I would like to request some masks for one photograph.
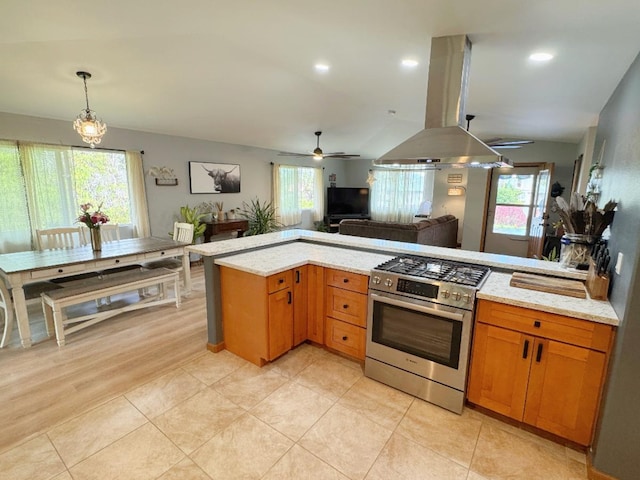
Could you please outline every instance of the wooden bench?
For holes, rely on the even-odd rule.
[[[125,312],[175,302],[177,308],[181,302],[179,273],[166,269],[123,272],[112,276],[98,277],[84,280],[82,284],[48,292],[42,294],[42,303],[48,334],[55,328],[56,339],[59,346],[63,346],[65,342],[65,334],[72,333],[79,330]],[[140,292],[151,287],[157,287],[157,293],[143,296],[139,292],[140,301],[119,307],[115,307],[71,318],[67,317],[65,308],[105,297],[136,291]],[[165,286],[172,282],[176,298],[166,298]]]

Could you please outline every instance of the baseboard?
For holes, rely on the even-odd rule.
[[[218,344],[215,344],[207,343],[207,350],[208,350],[214,353],[217,353],[225,349],[225,344],[226,343],[222,342]]]
[[[586,457],[587,457],[587,478],[590,480],[617,480],[617,478],[604,473],[599,471],[593,466],[592,462],[591,453],[589,452]]]

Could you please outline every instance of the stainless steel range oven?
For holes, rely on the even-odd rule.
[[[476,292],[491,272],[488,267],[432,258],[407,255],[395,258],[375,268],[370,276],[368,320],[365,368],[365,375],[457,413],[462,413]]]

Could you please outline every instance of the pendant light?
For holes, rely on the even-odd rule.
[[[88,100],[87,79],[92,77],[90,73],[82,71],[77,71],[76,75],[84,80],[84,85],[86,104],[86,109],[81,111],[73,124],[74,128],[81,136],[83,141],[90,144],[91,148],[95,148],[95,145],[100,143],[104,134],[106,133],[107,128],[106,124],[96,117],[95,112],[90,109]]]

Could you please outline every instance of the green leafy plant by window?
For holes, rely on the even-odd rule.
[[[258,198],[251,200],[249,204],[243,201],[243,206],[239,213],[240,216],[248,220],[248,229],[244,235],[257,235],[276,231],[282,226],[277,220],[275,208],[272,203],[266,201],[262,204]]]

